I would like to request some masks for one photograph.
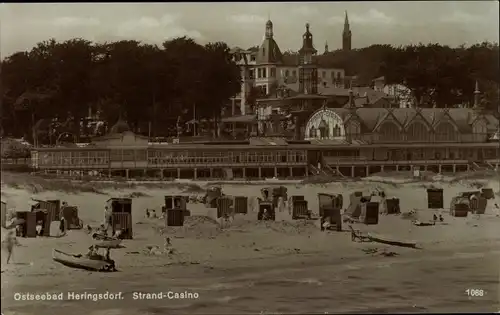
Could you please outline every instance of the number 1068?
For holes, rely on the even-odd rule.
[[[480,289],[466,289],[465,292],[467,296],[472,297],[483,297],[485,294],[484,290]]]

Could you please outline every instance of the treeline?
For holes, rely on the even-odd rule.
[[[384,76],[388,83],[394,83],[405,84],[412,91],[420,106],[432,106],[443,107],[472,102],[476,79],[482,94],[482,100],[484,107],[497,111],[499,98],[498,89],[500,81],[500,70],[499,63],[500,57],[498,43],[485,42],[468,47],[462,46],[455,48],[433,44],[394,47],[390,45],[373,45],[365,48],[348,51],[335,51],[317,57],[322,65],[344,68],[347,75],[356,76],[356,84],[364,86],[369,86],[375,78]]]
[[[203,46],[186,37],[166,41],[160,46],[146,44],[135,41],[123,41],[104,43],[95,43],[81,39],[58,42],[53,39],[39,43],[29,51],[15,53],[1,62],[2,134],[12,136],[25,136],[28,140],[37,137],[36,133],[54,133],[44,134],[45,138],[64,132],[72,133],[78,139],[88,125],[85,120],[90,111],[97,114],[110,125],[114,124],[120,115],[127,120],[132,129],[146,133],[152,129],[154,134],[163,135],[176,129],[176,122],[192,120],[194,110],[198,119],[206,118],[217,122],[222,108],[231,97],[239,93],[241,80],[239,67],[231,60],[229,47],[223,42],[210,43]]]
[[[186,122],[193,118],[194,110],[197,118],[217,122],[223,106],[227,105],[230,98],[240,92],[240,69],[231,59],[229,47],[224,42],[211,43],[203,46],[186,37],[166,41],[159,46],[130,41],[95,43],[81,39],[58,42],[52,39],[38,44],[29,51],[15,53],[1,62],[1,77],[0,94],[2,102],[1,122],[2,134],[17,137],[23,136],[30,140],[40,136],[47,141],[65,132],[72,133],[77,141],[81,134],[90,134],[84,130],[90,125],[84,121],[90,112],[98,114],[110,126],[122,115],[133,129],[145,134],[151,131],[152,136],[163,136],[177,133],[177,121]],[[472,102],[476,79],[482,94],[482,103],[485,108],[496,111],[498,107],[499,63],[499,45],[486,42],[468,47],[452,48],[435,44],[394,47],[389,45],[376,45],[347,52],[335,51],[318,57],[321,65],[344,68],[348,75],[356,75],[358,85],[370,85],[373,79],[384,75],[387,82],[404,84],[409,87],[421,106],[432,106],[443,107]]]

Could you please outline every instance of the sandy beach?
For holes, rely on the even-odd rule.
[[[42,307],[43,313],[60,314],[175,314],[337,313],[388,312],[498,312],[500,308],[500,217],[493,205],[500,202],[500,197],[489,201],[486,214],[479,217],[456,218],[449,216],[447,209],[436,211],[427,209],[426,188],[431,185],[443,188],[445,208],[456,193],[473,190],[478,181],[442,182],[383,183],[373,178],[356,182],[334,183],[320,185],[287,184],[288,195],[304,195],[312,211],[318,212],[317,193],[342,193],[347,207],[351,191],[361,190],[368,193],[376,189],[383,189],[389,197],[400,197],[402,213],[416,208],[418,220],[431,220],[433,213],[442,213],[446,224],[418,228],[399,215],[381,215],[378,225],[355,224],[356,229],[417,241],[422,249],[409,249],[373,243],[353,243],[349,232],[321,232],[316,221],[292,221],[287,212],[277,213],[276,222],[258,222],[256,212],[237,216],[230,226],[221,230],[213,219],[216,211],[199,204],[187,204],[191,214],[183,227],[165,229],[163,220],[144,218],[144,208],[154,209],[160,214],[165,195],[198,193],[193,187],[180,184],[107,188],[96,184],[95,189],[71,193],[40,185],[28,185],[2,181],[2,200],[7,202],[8,208],[27,210],[29,198],[62,200],[79,207],[79,215],[85,224],[96,226],[101,223],[105,201],[111,197],[133,196],[134,239],[123,241],[125,248],[113,251],[119,272],[111,273],[90,272],[72,269],[53,262],[51,254],[53,248],[73,253],[84,253],[91,243],[90,237],[82,230],[70,230],[67,236],[59,238],[17,238],[22,245],[15,248],[14,263],[7,265],[2,251],[2,314],[39,314]],[[222,189],[226,195],[257,197],[264,185],[223,184]],[[134,292],[152,293],[168,292],[197,293],[197,299],[134,299]],[[64,293],[63,301],[16,301],[15,293],[47,293]],[[121,293],[120,299],[70,300],[67,293]],[[155,245],[163,248],[163,233],[172,239],[173,254],[149,255],[144,252],[145,247]],[[499,192],[498,180],[482,180],[481,184]],[[482,290],[482,296],[467,296],[466,289]],[[395,256],[385,257],[382,252],[395,252]],[[203,188],[208,183],[196,183]]]

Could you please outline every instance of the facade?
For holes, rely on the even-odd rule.
[[[265,28],[265,36],[263,41],[259,47],[255,47],[245,50],[238,47],[232,49],[233,59],[242,68],[242,85],[241,92],[232,99],[233,107],[238,107],[241,115],[248,114],[250,110],[248,103],[249,96],[253,87],[258,88],[261,96],[266,96],[274,94],[277,88],[281,86],[287,86],[297,92],[300,88],[300,73],[305,74],[306,72],[303,58],[304,54],[294,55],[290,55],[282,53],[275,39],[272,21],[267,21]],[[344,88],[345,73],[344,69],[333,68],[321,65],[318,61],[322,57],[313,52],[311,64],[313,60],[317,67],[314,75],[317,80],[318,92],[321,92],[332,87],[340,88]],[[312,36],[308,25],[306,33],[308,34],[311,48],[315,51],[312,41]]]
[[[97,175],[102,177],[117,176],[129,178],[140,177],[205,179],[210,178],[228,179],[239,178],[251,179],[277,177],[282,178],[299,178],[320,173],[345,176],[365,176],[384,170],[409,170],[415,168],[432,170],[436,172],[459,172],[473,169],[498,168],[499,161],[498,118],[477,108],[429,109],[407,108],[388,109],[380,108],[331,108],[323,107],[314,112],[305,123],[305,128],[301,128],[295,119],[296,130],[303,130],[303,140],[293,140],[282,138],[262,138],[254,137],[244,141],[164,144],[149,143],[146,137],[133,134],[122,121],[112,128],[111,134],[94,140],[89,146],[66,148],[36,148],[32,151],[31,166],[39,171],[60,173]]]

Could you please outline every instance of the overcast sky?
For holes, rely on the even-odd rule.
[[[202,43],[222,40],[233,46],[247,47],[261,44],[268,16],[273,21],[275,38],[282,51],[299,49],[305,23],[310,22],[316,48],[322,52],[326,40],[331,50],[340,48],[344,16],[344,11],[348,11],[351,26],[354,49],[377,43],[398,45],[403,44],[436,42],[449,45],[472,44],[486,40],[499,42],[499,2],[493,1],[468,1],[388,2],[252,3],[111,3],[38,4],[34,3],[0,4],[0,52],[3,57],[17,51],[30,49],[37,42],[53,37],[59,40],[79,37],[95,41],[106,41],[122,39],[134,39],[148,42],[159,43],[170,38],[187,35]]]

